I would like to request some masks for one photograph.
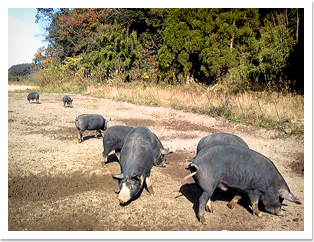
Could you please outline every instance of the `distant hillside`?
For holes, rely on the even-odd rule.
[[[24,64],[21,64],[15,65],[9,68],[8,71],[8,75],[11,76],[23,76],[31,74],[33,71],[34,64],[28,63]]]

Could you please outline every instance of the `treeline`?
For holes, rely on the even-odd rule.
[[[90,79],[103,83],[110,79],[118,79],[129,82],[136,80],[162,82],[174,84],[194,81],[206,84],[217,84],[228,87],[231,92],[238,92],[249,90],[260,90],[295,91],[303,93],[304,85],[304,9],[209,9],[201,8],[186,9],[182,8],[174,9],[98,9],[82,8],[74,9],[62,8],[58,9],[46,8],[37,8],[36,22],[45,22],[46,26],[48,47],[39,48],[33,60],[36,65],[47,72],[58,72],[61,79],[60,72],[73,75],[81,80]],[[42,75],[42,83],[49,83],[48,75]]]

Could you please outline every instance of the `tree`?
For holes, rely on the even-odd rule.
[[[94,72],[98,77],[101,71],[100,79],[112,77],[116,75],[122,75],[125,77],[127,76],[132,68],[139,67],[141,59],[140,47],[139,43],[137,39],[137,35],[134,30],[128,37],[126,33],[127,31],[117,24],[115,24],[111,27],[108,27],[105,31],[98,36],[96,40],[97,45],[97,49],[89,54],[84,55],[82,62],[85,68],[91,68],[90,63]]]
[[[202,82],[209,83],[225,76],[229,70],[239,65],[244,53],[250,51],[251,46],[250,43],[255,37],[258,24],[258,13],[257,9],[172,9],[169,15],[164,33],[164,44],[159,53],[160,67],[165,77],[169,73],[174,73],[176,78],[180,73],[184,76],[190,75]]]
[[[261,37],[259,42],[260,50],[258,54],[259,62],[259,71],[263,74],[265,83],[268,86],[277,84],[280,76],[287,64],[288,59],[291,52],[296,42],[293,37],[293,35],[288,28],[288,20],[285,15],[275,12],[273,15],[273,21],[265,20],[265,26],[261,27],[260,30]]]

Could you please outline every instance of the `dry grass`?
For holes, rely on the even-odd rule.
[[[178,86],[174,86],[168,85],[166,86],[149,83],[129,83],[127,84],[109,84],[98,86],[92,85],[87,88],[86,94],[107,98],[119,101],[125,101],[140,105],[161,106],[177,109],[227,118],[232,121],[266,127],[276,127],[287,133],[303,133],[304,121],[304,97],[300,95],[289,94],[285,95],[273,92],[248,92],[236,95],[223,93],[214,87],[207,87],[195,83]]]
[[[107,81],[106,84],[94,84],[89,80],[81,81],[85,83],[84,88],[80,85],[67,82],[60,84],[57,88],[52,86],[45,86],[35,91],[44,92],[67,92],[82,93],[98,97],[106,98],[118,101],[125,101],[139,105],[160,106],[203,114],[207,114],[216,117],[223,117],[235,122],[264,127],[277,128],[288,134],[300,133],[304,133],[304,96],[290,93],[286,94],[271,92],[247,92],[239,94],[228,94],[221,89],[218,85],[212,86],[206,86],[193,82],[183,85],[175,85],[157,84],[150,82],[137,82],[127,83],[115,81]]]

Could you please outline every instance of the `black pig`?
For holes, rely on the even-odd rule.
[[[154,149],[156,146],[156,137],[149,129],[140,126],[135,128],[129,133],[121,150],[121,157],[120,161],[121,173],[118,175],[113,175],[113,178],[119,180],[119,186],[120,190],[119,195],[119,200],[121,204],[127,203],[139,193],[143,186],[145,181],[148,191],[151,195],[155,195],[150,178],[151,170],[154,164]]]
[[[134,127],[128,126],[127,126],[118,125],[110,127],[104,134],[103,139],[103,144],[104,150],[102,154],[104,159],[104,163],[107,161],[108,155],[111,151],[115,150],[115,154],[120,161],[120,152],[124,144],[126,138],[130,131],[131,131],[135,128]],[[165,160],[164,155],[166,155],[172,153],[169,149],[170,148],[165,149],[159,139],[154,133],[150,131],[151,135],[153,152],[154,152],[154,165],[157,166],[165,166]]]
[[[160,167],[164,167],[166,166],[165,161],[166,161],[164,157],[166,155],[173,153],[173,152],[168,149],[170,148],[164,148],[161,142],[157,136],[152,132],[151,131],[152,137],[152,142],[154,154],[154,165]]]
[[[86,130],[95,130],[96,132],[95,137],[97,138],[98,133],[102,135],[101,130],[103,130],[103,131],[107,129],[107,124],[111,119],[106,120],[105,118],[100,115],[96,114],[81,114],[75,118],[75,124],[78,130],[78,138],[79,142],[83,142],[83,132]]]
[[[250,148],[247,144],[243,139],[236,135],[227,133],[215,133],[208,136],[203,137],[199,142],[197,146],[197,153],[198,153],[204,148],[208,146],[219,145],[233,145],[240,146],[246,148]],[[228,203],[228,207],[232,209],[238,202],[241,198],[240,194],[237,191],[236,194],[232,200]]]
[[[39,94],[36,92],[32,92],[28,94],[27,99],[30,103],[30,100],[34,100],[35,99],[38,104],[39,102]]]
[[[63,97],[63,104],[65,108],[68,107],[72,107],[72,105],[73,99],[72,99],[67,95]]]
[[[283,199],[286,199],[297,204],[301,204],[298,198],[291,193],[289,188],[284,179],[271,160],[259,153],[249,149],[237,146],[227,145],[229,146],[218,145],[216,146],[208,146],[203,149],[193,158],[189,168],[192,173],[184,179],[192,176],[196,183],[202,188],[203,192],[199,200],[199,207],[198,216],[201,222],[206,223],[205,216],[205,209],[210,212],[214,212],[211,203],[211,198],[213,193],[216,188],[226,189],[230,187],[246,192],[251,202],[253,215],[261,216],[258,206],[258,201],[261,199],[265,206],[265,210],[276,215],[281,215],[281,207]]]

